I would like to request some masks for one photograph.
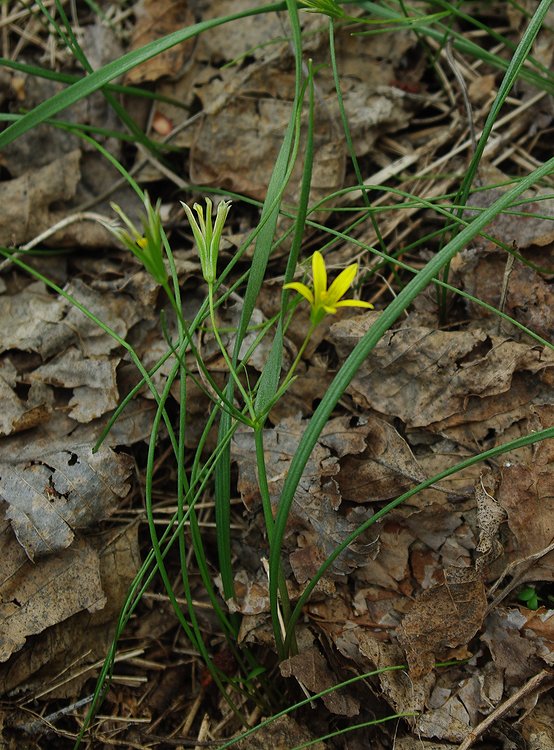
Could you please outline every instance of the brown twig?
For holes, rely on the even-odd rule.
[[[550,679],[554,682],[554,673],[550,670],[543,670],[535,675],[510,697],[500,705],[488,716],[479,724],[475,727],[459,746],[458,750],[468,750],[473,744],[492,724],[503,716],[521,700],[534,692],[546,681]]]

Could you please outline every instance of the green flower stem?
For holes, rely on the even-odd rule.
[[[272,509],[266,470],[263,436],[263,427],[259,424],[254,430],[255,445],[257,465],[258,483],[262,504],[267,535],[270,549],[273,539],[274,519]],[[278,586],[283,616],[283,623],[289,622],[291,614],[291,607],[286,584],[286,580],[281,566],[280,565]],[[292,653],[297,653],[297,648],[295,640],[291,639],[291,647]],[[280,657],[285,658],[285,652]]]
[[[312,323],[291,367],[278,391],[278,396],[280,397],[288,387],[300,362],[305,351],[317,326]]]
[[[215,315],[214,296],[214,291],[213,284],[209,284],[208,289],[209,307],[213,333],[219,348],[229,370],[231,376],[241,394],[250,415],[250,420],[245,420],[245,423],[251,426],[256,423],[256,416],[252,399],[247,393],[228,354],[219,332]]]

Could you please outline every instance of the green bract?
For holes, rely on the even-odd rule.
[[[181,202],[190,224],[197,246],[204,278],[209,285],[213,285],[217,275],[217,262],[222,231],[231,205],[231,201],[223,201],[218,203],[215,222],[212,227],[212,211],[213,205],[210,199],[206,197],[206,216],[202,206],[196,203],[192,205],[198,216],[198,221],[189,206]]]
[[[333,0],[301,0],[302,4],[308,7],[302,9],[308,12],[312,12],[325,14],[331,18],[340,18],[345,16],[344,10]]]
[[[146,193],[144,199],[145,215],[141,218],[142,228],[141,233],[119,206],[114,203],[109,204],[124,223],[128,229],[105,222],[102,224],[127,247],[137,258],[143,264],[145,268],[158,283],[165,287],[167,283],[168,275],[164,260],[163,251],[161,219],[159,213],[160,201],[153,207]]]

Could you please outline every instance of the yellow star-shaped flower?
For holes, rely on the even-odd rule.
[[[303,283],[293,282],[284,285],[284,289],[293,289],[302,295],[309,303],[311,307],[311,321],[313,327],[317,326],[327,314],[336,314],[338,307],[359,307],[373,309],[373,304],[364,301],[350,299],[342,300],[343,295],[348,291],[358,271],[358,264],[354,263],[343,270],[327,289],[327,273],[324,259],[320,251],[315,251],[312,257],[313,290]]]

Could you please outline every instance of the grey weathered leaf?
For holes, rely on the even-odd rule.
[[[21,463],[0,463],[0,495],[8,504],[7,516],[18,539],[32,561],[38,556],[55,553],[68,547],[73,541],[75,528],[88,528],[110,515],[116,507],[117,499],[123,497],[128,493],[130,486],[127,480],[131,470],[131,458],[104,447],[94,455],[89,446],[80,446],[73,451],[69,449],[53,452],[36,461]]]

